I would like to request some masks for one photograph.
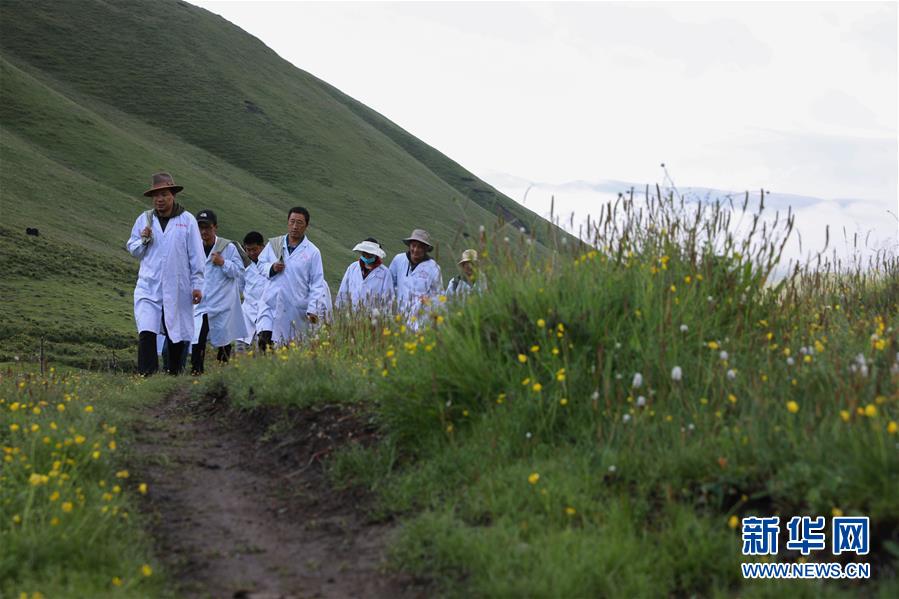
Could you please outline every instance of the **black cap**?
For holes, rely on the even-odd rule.
[[[217,225],[217,218],[214,212],[210,210],[202,210],[197,214],[196,219],[198,223],[208,223],[213,225]]]

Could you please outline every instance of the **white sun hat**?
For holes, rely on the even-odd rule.
[[[353,251],[366,253],[377,256],[382,259],[386,258],[386,253],[380,248],[378,244],[370,241],[362,241],[353,248]]]

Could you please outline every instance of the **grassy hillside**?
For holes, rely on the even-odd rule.
[[[427,227],[438,241],[437,255],[449,278],[455,271],[454,257],[469,243],[465,236],[500,215],[514,226],[533,230],[539,242],[549,229],[535,226],[541,220],[388,120],[316,78],[290,65],[252,36],[205,10],[178,1],[72,2],[2,0],[0,8],[0,200],[6,259],[15,261],[24,273],[48,272],[38,279],[25,274],[2,277],[0,293],[20,299],[26,293],[47,298],[43,303],[21,301],[0,315],[0,361],[35,348],[37,337],[58,332],[33,326],[57,327],[77,305],[77,319],[108,330],[121,351],[131,341],[131,290],[137,265],[120,249],[133,221],[149,202],[141,196],[151,172],[168,169],[186,189],[179,199],[190,210],[213,208],[220,214],[220,234],[235,238],[254,228],[268,236],[283,233],[286,209],[295,204],[307,205],[313,215],[309,235],[323,251],[326,276],[334,286],[352,256],[350,249],[361,237],[376,235],[391,254],[402,250],[401,240],[412,227]],[[46,270],[46,263],[63,253],[95,256],[109,264],[113,285],[107,285],[102,270]],[[28,251],[30,241],[19,235],[27,226],[40,228],[43,252]],[[67,358],[67,362],[85,364],[98,355]],[[108,293],[112,287],[128,291],[123,295]],[[74,293],[79,286],[99,293]]]

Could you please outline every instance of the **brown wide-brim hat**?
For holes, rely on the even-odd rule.
[[[176,185],[173,180],[172,176],[168,173],[164,172],[160,172],[152,175],[151,182],[151,187],[142,195],[149,197],[154,192],[163,189],[171,189],[173,194],[175,194],[183,190],[183,186]]]
[[[418,241],[429,247],[429,251],[433,250],[433,246],[434,247],[428,232],[422,229],[414,229],[409,237],[405,239],[403,239],[403,243],[408,246],[412,240]]]

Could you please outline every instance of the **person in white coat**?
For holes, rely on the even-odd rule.
[[[398,308],[413,328],[417,328],[421,320],[439,298],[444,288],[441,270],[436,261],[427,254],[434,248],[427,230],[415,229],[410,236],[402,241],[409,247],[407,252],[395,256],[389,267],[395,286]]]
[[[450,280],[446,290],[446,296],[449,298],[457,297],[462,298],[473,292],[480,294],[484,292],[487,288],[486,279],[478,267],[478,254],[476,250],[472,249],[467,249],[463,251],[460,261],[458,263],[461,273]]]
[[[256,334],[256,323],[260,308],[263,292],[267,282],[267,278],[259,261],[259,257],[265,245],[265,241],[260,232],[252,231],[245,235],[243,242],[244,249],[250,261],[245,270],[242,292],[243,296],[242,307],[247,335],[237,342],[238,351],[242,351],[253,344]]]
[[[130,254],[141,261],[134,296],[134,315],[139,336],[138,349],[138,372],[145,377],[158,371],[157,334],[165,335],[168,354],[168,371],[172,374],[179,374],[183,365],[182,355],[193,336],[193,306],[201,301],[204,276],[204,261],[203,246],[195,217],[175,202],[175,195],[184,188],[175,184],[170,174],[162,172],[152,175],[151,186],[143,195],[153,199],[153,209],[145,211],[136,219],[126,246]]]
[[[392,307],[395,297],[394,281],[389,269],[382,263],[386,255],[375,238],[370,237],[356,245],[352,251],[361,253],[359,259],[348,266],[341,282],[336,299],[337,309],[360,310],[388,310]]]
[[[268,279],[264,292],[257,324],[259,349],[264,352],[271,344],[285,344],[302,336],[310,323],[318,322],[318,303],[324,291],[323,269],[320,250],[305,235],[310,219],[309,211],[302,207],[293,207],[288,214],[288,233],[269,240],[260,256],[259,261]]]
[[[240,290],[243,280],[245,266],[240,252],[234,243],[217,235],[217,216],[212,210],[202,210],[196,216],[206,258],[203,297],[195,309],[195,329],[191,359],[192,375],[203,374],[207,341],[217,349],[217,360],[225,364],[230,358],[232,341],[247,336],[240,299]]]

